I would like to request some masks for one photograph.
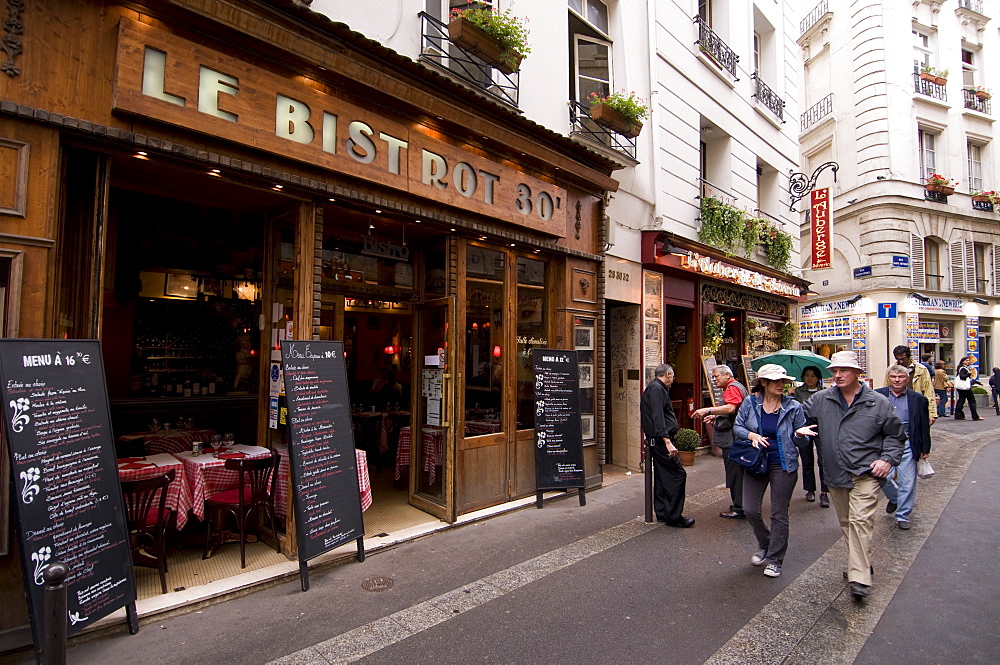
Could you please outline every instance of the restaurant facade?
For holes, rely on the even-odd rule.
[[[239,11],[196,0],[162,3],[29,2],[18,9],[20,49],[5,62],[0,84],[0,167],[6,175],[0,189],[0,251],[5,337],[101,339],[118,456],[148,454],[151,438],[166,450],[178,440],[223,438],[277,450],[288,444],[278,345],[284,339],[343,341],[357,448],[365,449],[370,472],[388,477],[407,505],[449,523],[466,513],[534,494],[532,348],[577,349],[581,367],[581,411],[591,425],[583,447],[587,485],[601,483],[598,435],[602,431],[600,362],[603,206],[615,164],[606,158],[293,2],[241,5]],[[9,522],[11,508],[5,505],[0,579],[7,590],[22,584]],[[0,649],[17,647],[24,637],[25,609],[9,602],[0,611]],[[287,523],[278,542],[284,555],[294,555],[294,524]]]

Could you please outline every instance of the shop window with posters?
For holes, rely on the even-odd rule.
[[[579,371],[580,404],[582,435],[582,440],[586,442],[595,438],[595,347],[595,338],[596,332],[595,319],[578,317],[574,321],[574,348],[577,352]]]

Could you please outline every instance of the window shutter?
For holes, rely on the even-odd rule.
[[[911,279],[911,288],[924,290],[927,284],[925,263],[924,246],[924,242],[923,238],[911,233],[910,236],[910,257]]]
[[[956,241],[949,244],[950,263],[951,285],[952,291],[957,292],[965,292],[965,271],[964,250],[963,241]]]
[[[992,245],[991,249],[993,265],[992,266],[992,290],[994,295],[1000,295],[1000,245]]]
[[[962,240],[963,246],[965,269],[965,274],[966,292],[973,293],[977,293],[977,281],[975,255],[974,241],[970,240]],[[985,275],[979,277],[985,278]]]

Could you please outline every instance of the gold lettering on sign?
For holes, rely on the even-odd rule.
[[[682,268],[723,279],[744,286],[776,294],[799,298],[801,291],[798,286],[763,274],[716,260],[692,252],[688,255],[681,257],[680,263]]]

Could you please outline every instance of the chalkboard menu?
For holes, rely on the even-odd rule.
[[[534,388],[535,396],[535,460],[536,490],[585,487],[582,445],[581,420],[579,404],[579,375],[576,351],[541,349],[533,349]]]
[[[281,344],[285,389],[288,400],[288,421],[290,437],[290,468],[293,486],[299,559],[304,562],[350,541],[362,538],[364,533],[352,423],[352,418],[342,342],[285,340]]]
[[[703,356],[702,363],[706,382],[704,387],[709,393],[711,397],[713,406],[724,405],[723,393],[722,389],[716,385],[712,378],[712,373],[717,365],[714,356]]]
[[[746,377],[746,381],[745,386],[749,389],[756,378],[756,372],[751,365],[753,359],[751,355],[742,355],[741,358]]]
[[[0,340],[0,391],[14,486],[14,502],[24,575],[36,647],[42,630],[44,580],[42,574],[47,565],[58,560],[68,565],[68,632],[69,636],[136,599],[131,555],[116,462],[114,440],[111,428],[100,343],[96,340],[10,340]]]

